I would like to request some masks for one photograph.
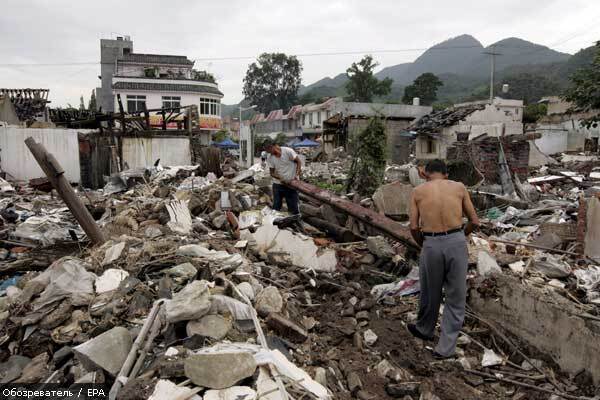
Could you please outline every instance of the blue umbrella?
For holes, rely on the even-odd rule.
[[[224,149],[235,149],[239,148],[239,144],[236,143],[231,140],[232,139],[227,138],[221,142],[217,142],[212,144],[215,146]]]
[[[305,139],[301,141],[292,145],[292,147],[317,147],[321,145],[317,142],[313,141],[309,139]]]

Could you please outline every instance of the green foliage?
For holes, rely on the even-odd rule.
[[[386,134],[383,119],[375,117],[370,119],[368,125],[354,138],[352,138],[353,158],[347,185],[348,191],[355,191],[364,196],[370,196],[383,182],[386,163]]]
[[[206,71],[201,71],[192,69],[191,74],[191,78],[194,80],[203,81],[205,82],[216,83],[216,80],[212,74]]]
[[[451,102],[437,102],[432,105],[433,109],[433,111],[439,111],[443,110],[452,106],[454,104]]]
[[[545,104],[532,103],[525,106],[523,113],[523,123],[534,123],[547,113],[547,105]]]
[[[337,194],[342,194],[345,188],[344,184],[325,182],[320,179],[322,178],[318,178],[314,177],[316,178],[307,178],[306,180],[307,182],[316,186],[322,189],[324,189]]]
[[[259,155],[264,149],[264,143],[269,136],[264,135],[266,136],[255,136],[254,141],[255,155]],[[277,136],[273,140],[275,144],[277,144],[281,146],[285,145],[287,143],[289,139],[284,133],[281,132],[277,134]]]
[[[222,129],[218,131],[213,135],[213,141],[217,142],[221,142],[227,138],[227,134],[228,134],[227,130]]]
[[[357,63],[353,63],[346,71],[348,77],[348,81],[345,86],[348,95],[346,100],[356,102],[372,102],[375,96],[385,96],[391,92],[391,87],[393,82],[391,78],[386,78],[380,81],[374,76],[373,71],[378,64],[373,59],[371,55],[366,55],[362,60]]]
[[[600,109],[600,40],[596,45],[597,51],[592,63],[589,67],[580,69],[571,76],[572,85],[564,94],[564,99],[573,103],[576,110],[584,112],[588,112]],[[600,114],[596,113],[596,115],[587,119],[583,124],[588,127],[596,127],[600,121]]]
[[[497,83],[494,89],[496,94],[504,98],[523,100],[525,104],[535,103],[545,96],[557,94],[560,90],[560,86],[555,82],[544,75],[531,73],[517,73],[519,74],[508,75],[503,78],[502,81]],[[501,92],[503,84],[509,84],[509,91],[505,94]]]
[[[431,105],[437,98],[437,91],[439,87],[443,86],[443,82],[434,74],[428,72],[421,75],[414,80],[413,84],[409,85],[405,88],[404,95],[402,99],[403,103],[408,104],[412,104],[413,98],[416,97],[420,98],[420,103],[423,105]]]
[[[287,109],[294,105],[297,99],[297,94],[300,87],[302,66],[299,60],[294,56],[288,56],[283,53],[262,53],[256,61],[248,67],[244,81],[243,92],[246,98],[262,112],[267,112],[276,109]]]
[[[92,91],[91,96],[88,105],[88,110],[96,112],[97,110],[97,102],[95,93],[95,89],[93,90]]]

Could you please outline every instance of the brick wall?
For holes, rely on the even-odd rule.
[[[474,166],[485,178],[486,182],[491,183],[500,183],[498,171],[498,161],[500,149],[500,144],[497,138],[488,137],[483,139],[464,142],[455,142],[452,146],[448,148],[447,156],[447,160],[449,164],[460,162],[472,162]],[[529,142],[524,138],[515,139],[514,137],[500,137],[509,168],[513,174],[517,175],[521,180],[526,179],[528,175],[529,155]]]

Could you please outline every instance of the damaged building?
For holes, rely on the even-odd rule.
[[[579,112],[573,109],[573,105],[557,96],[551,96],[540,100],[540,103],[547,104],[547,114],[537,121],[534,130],[542,136],[536,140],[536,144],[541,151],[550,155],[565,152],[580,152],[585,151],[595,153],[599,150],[598,143],[600,132],[600,126],[592,127],[586,127],[583,123],[585,120],[593,116],[598,115],[599,111]]]

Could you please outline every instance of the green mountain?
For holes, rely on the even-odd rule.
[[[568,84],[568,77],[576,67],[590,61],[589,49],[584,50],[584,54],[571,55],[553,50],[547,47],[517,38],[504,39],[484,48],[478,40],[469,35],[461,35],[435,45],[427,50],[412,63],[404,63],[384,68],[374,75],[380,79],[388,77],[394,80],[391,94],[380,101],[398,101],[402,96],[404,86],[409,84],[422,73],[431,72],[439,76],[444,83],[437,94],[440,102],[456,102],[482,96],[489,84],[490,57],[489,52],[499,53],[496,57],[497,82],[506,76],[522,73],[547,74],[551,71],[556,71],[552,78],[561,77],[561,86]],[[344,94],[344,86],[347,80],[345,74],[340,74],[332,78],[325,78],[302,88],[300,94],[307,100]]]

